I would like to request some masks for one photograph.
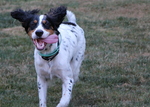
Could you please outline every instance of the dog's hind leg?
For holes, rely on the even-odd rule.
[[[56,106],[59,107],[67,107],[69,103],[71,98],[72,90],[74,82],[73,78],[68,78],[70,77],[67,78],[63,80],[62,89],[62,97],[58,105]]]
[[[76,82],[78,79],[79,74],[80,70],[80,67],[84,58],[84,51],[79,51],[79,53],[78,51],[76,55],[74,55],[74,56],[71,61],[72,62],[70,62],[73,73],[74,82]]]
[[[37,76],[37,83],[38,87],[39,101],[39,107],[46,107],[46,100],[47,94],[48,80],[47,79],[43,77]]]

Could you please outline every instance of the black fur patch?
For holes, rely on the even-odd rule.
[[[18,9],[16,10],[12,12],[11,11],[11,16],[15,19],[19,20],[27,33],[30,31],[28,30],[34,30],[38,25],[38,23],[35,23],[34,20],[38,20],[37,21],[39,20],[39,15],[36,14],[40,11],[37,9],[29,11],[23,11],[22,9]],[[48,29],[52,28],[50,27],[52,26],[54,30],[58,33],[59,33],[57,29],[64,19],[64,18],[66,15],[66,10],[67,8],[63,6],[61,6],[59,7],[50,9],[50,11],[46,14],[44,15],[46,16],[45,19],[46,21],[47,19],[47,22],[42,24],[44,28]]]
[[[33,30],[33,28],[37,26],[34,22],[34,20],[37,20],[39,16],[37,15],[36,14],[40,11],[36,9],[35,10],[27,11],[23,11],[22,9],[18,9],[16,10],[12,12],[11,11],[11,16],[15,19],[19,20],[24,28],[25,28],[25,31],[28,32],[28,28],[31,24],[32,28],[30,29]]]
[[[63,22],[63,24],[66,24],[76,26],[76,24],[71,22]]]
[[[66,17],[66,12],[67,8],[63,6],[61,6],[59,7],[50,9],[50,10],[46,15],[51,21],[54,27],[54,30],[58,30],[57,29],[64,19],[65,15]]]

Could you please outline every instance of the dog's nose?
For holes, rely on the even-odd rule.
[[[43,31],[42,30],[38,30],[34,33],[39,37],[41,37],[43,35]]]

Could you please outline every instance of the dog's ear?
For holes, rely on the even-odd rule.
[[[36,9],[37,10],[28,11],[24,11],[21,9],[16,9],[15,11],[11,12],[11,16],[15,19],[19,20],[22,24],[23,27],[25,27],[25,25],[34,15],[35,14],[36,14],[40,11]]]
[[[50,9],[50,11],[46,14],[50,19],[52,23],[55,30],[57,30],[57,29],[64,19],[64,16],[65,18],[67,8],[65,6],[61,6],[59,7]]]

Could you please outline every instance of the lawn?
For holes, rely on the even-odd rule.
[[[79,80],[74,87],[73,92],[72,99],[69,107],[150,107],[150,31],[150,0],[76,0],[72,1],[68,0],[1,0],[0,3],[0,107],[38,107],[38,93],[36,83],[36,73],[34,68],[33,55],[34,46],[22,27],[21,27],[19,22],[10,17],[10,12],[17,8],[21,8],[25,10],[34,9],[40,9],[41,14],[47,13],[51,7],[55,7],[61,5],[67,6],[69,10],[73,11],[76,15],[78,24],[84,29],[86,40],[86,49],[85,58],[82,65]],[[55,107],[58,103],[61,96],[61,82],[59,79],[55,79],[50,84],[47,101],[48,103],[48,107]]]

